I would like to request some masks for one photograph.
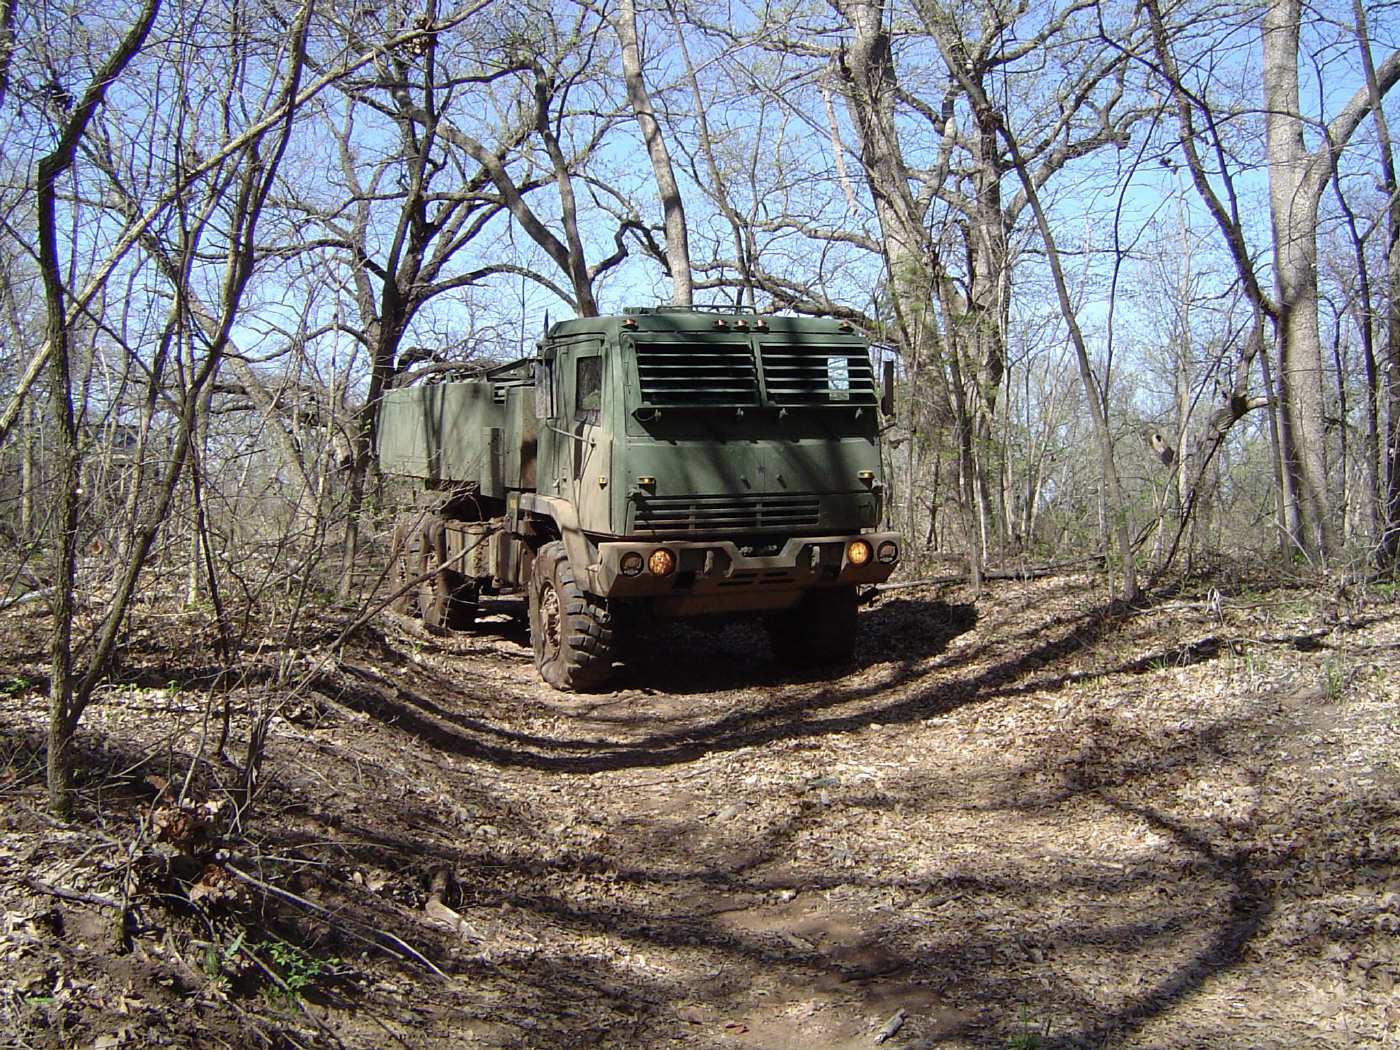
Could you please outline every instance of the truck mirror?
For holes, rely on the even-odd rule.
[[[550,362],[541,360],[534,363],[535,399],[535,417],[542,420],[552,417],[552,392],[553,388],[552,370]]]
[[[883,363],[882,388],[880,404],[881,414],[891,419],[894,414],[894,359],[886,359]]]

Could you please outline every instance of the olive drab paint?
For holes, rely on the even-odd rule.
[[[820,662],[849,656],[855,631],[856,588],[888,579],[900,555],[898,536],[880,531],[883,491],[879,442],[881,399],[867,344],[848,324],[826,319],[656,309],[558,322],[550,327],[535,356],[457,379],[388,391],[380,407],[377,452],[382,472],[421,479],[429,503],[397,528],[398,580],[424,579],[400,607],[415,607],[434,628],[470,620],[483,595],[526,593],[540,674],[561,689],[595,688],[606,681],[618,637],[655,618],[762,613],[779,658]]]

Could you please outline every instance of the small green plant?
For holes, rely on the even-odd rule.
[[[22,677],[12,677],[0,683],[0,694],[9,697],[15,697],[33,687],[36,683],[26,678]]]
[[[1028,1007],[1022,1006],[1019,1012],[1019,1029],[1007,1039],[1007,1050],[1041,1050],[1044,1038],[1049,1035],[1050,1026],[1048,1021],[1043,1024],[1034,1024]]]
[[[240,930],[233,940],[226,945],[211,943],[206,946],[201,964],[202,971],[213,980],[221,979],[235,962],[244,940],[244,932]]]
[[[1169,662],[1166,655],[1163,654],[1152,657],[1148,662],[1148,670],[1154,673],[1163,672],[1169,668]]]
[[[1254,684],[1260,673],[1260,661],[1254,650],[1242,642],[1237,642],[1230,647],[1233,657],[1231,663],[1232,671],[1238,670],[1246,680],[1248,684]]]
[[[1322,669],[1322,687],[1325,699],[1331,702],[1337,702],[1342,698],[1346,688],[1348,677],[1345,666],[1339,658],[1333,657],[1324,662]]]
[[[343,963],[337,958],[318,959],[299,947],[277,938],[263,941],[261,947],[280,973],[283,987],[267,989],[265,993],[270,1000],[286,1000],[288,1005],[294,1000],[300,999],[304,991]]]

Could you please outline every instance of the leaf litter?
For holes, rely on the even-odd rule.
[[[315,682],[292,703],[271,671],[224,690],[201,673],[198,654],[160,652],[155,631],[88,715],[79,740],[87,775],[76,825],[61,826],[42,813],[43,642],[34,619],[10,613],[0,631],[11,676],[30,685],[0,696],[0,1010],[15,1046],[655,1047],[702,1048],[1008,1047],[1266,1047],[1399,1046],[1400,812],[1400,608],[1392,601],[1359,602],[1340,617],[1300,592],[1162,602],[1133,611],[1103,605],[1092,580],[1066,578],[1002,585],[975,600],[959,591],[904,592],[863,612],[862,660],[833,674],[784,674],[771,664],[755,624],[661,630],[609,694],[567,697],[536,682],[526,636],[507,616],[488,618],[479,634],[435,636],[388,617],[332,658],[310,651],[302,661]],[[239,766],[255,714],[271,705],[277,714],[249,807],[239,792]],[[227,702],[232,714],[224,755],[209,755],[208,711]]]

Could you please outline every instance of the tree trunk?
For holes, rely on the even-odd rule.
[[[852,38],[841,67],[848,108],[859,135],[862,160],[880,228],[890,296],[901,343],[909,359],[911,373],[938,337],[932,312],[934,291],[926,233],[910,187],[909,171],[903,157],[895,117],[897,82],[889,34],[885,28],[883,0],[835,0],[836,8],[851,28]]]
[[[691,306],[693,301],[693,285],[683,200],[675,176],[667,146],[645,85],[638,41],[634,0],[619,0],[618,10],[613,22],[621,47],[621,58],[628,100],[643,137],[653,169],[663,212],[665,232],[665,253],[673,284],[673,306]]]
[[[1368,427],[1372,418],[1378,415],[1381,402],[1386,401],[1389,424],[1383,449],[1379,451],[1377,496],[1381,512],[1378,562],[1393,569],[1400,567],[1400,189],[1389,127],[1381,102],[1383,90],[1372,58],[1365,10],[1361,0],[1355,0],[1356,31],[1366,82],[1366,91],[1376,129],[1382,179],[1381,188],[1388,199],[1386,233],[1386,312],[1383,323],[1385,368],[1384,389],[1377,375],[1370,376]],[[1368,309],[1365,322],[1370,325],[1371,315]],[[1380,444],[1377,426],[1376,445]]]
[[[35,540],[35,490],[38,483],[38,463],[39,441],[41,423],[38,414],[31,407],[26,407],[26,422],[21,439],[20,496],[20,511],[19,528],[21,540],[27,545]]]
[[[1298,59],[1301,0],[1270,0],[1263,17],[1263,80],[1276,291],[1279,314],[1280,385],[1284,463],[1291,480],[1300,532],[1295,538],[1303,553],[1321,562],[1338,546],[1327,482],[1324,450],[1322,358],[1319,328],[1316,237],[1318,206],[1309,155],[1304,143],[1299,94]]]
[[[80,142],[109,87],[142,46],[159,9],[159,0],[147,0],[136,22],[100,68],[65,122],[55,148],[37,163],[36,210],[40,271],[45,294],[47,343],[49,350],[50,414],[55,437],[55,483],[57,495],[51,534],[53,584],[47,766],[49,807],[57,817],[71,815],[73,782],[72,741],[76,726],[72,673],[72,621],[75,608],[75,586],[80,457],[74,414],[70,360],[70,336],[58,244],[56,205],[59,179],[71,168]]]

